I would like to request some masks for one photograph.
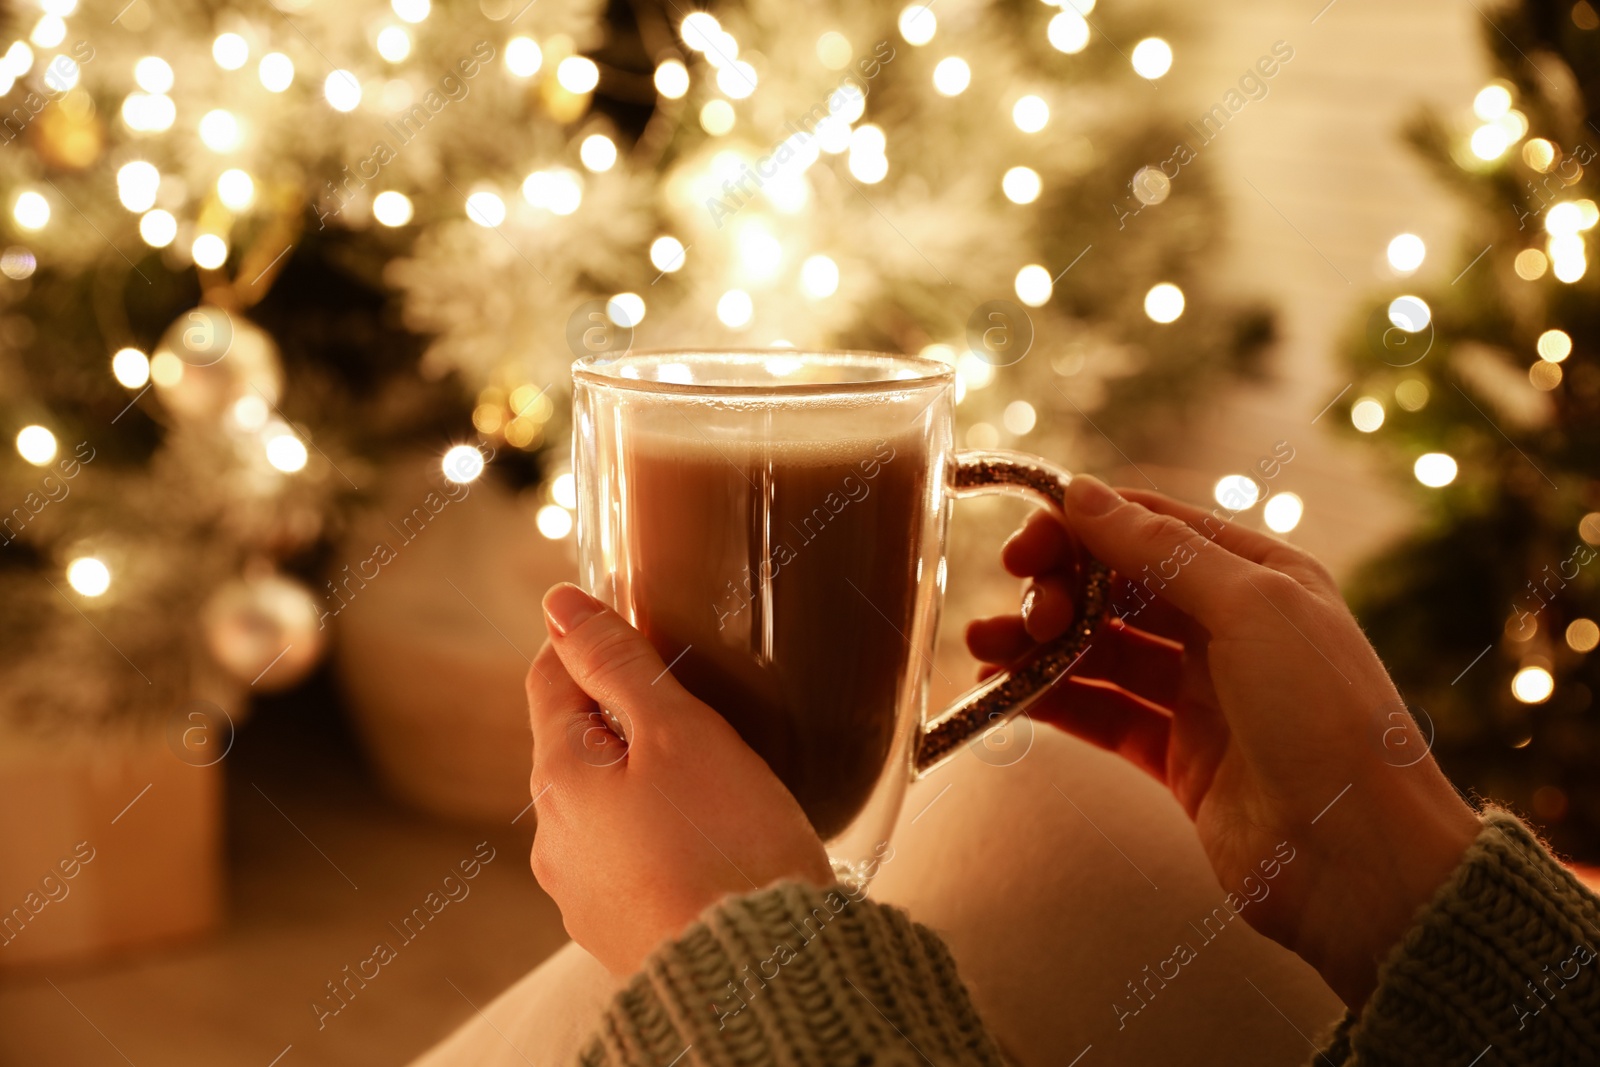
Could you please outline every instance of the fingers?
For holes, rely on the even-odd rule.
[[[551,643],[546,642],[534,659],[526,684],[534,749],[535,768],[531,788],[536,795],[576,757],[583,757],[586,745],[602,755],[608,739],[589,732],[597,720],[603,722],[597,706],[569,675]],[[607,730],[610,743],[625,749],[624,744]]]
[[[1067,631],[1076,615],[1075,584],[1071,571],[1058,571],[1035,578],[1024,595],[1022,606],[1022,617],[1028,634],[1036,641],[1042,642],[1055,639]]]
[[[1066,566],[1073,561],[1075,554],[1071,536],[1056,515],[1052,511],[1042,510],[1034,513],[1017,532],[1012,535],[1002,548],[1001,561],[1008,572],[1018,577],[1032,577]]]
[[[1072,671],[1073,677],[1105,680],[1163,708],[1175,707],[1183,685],[1183,645],[1133,628],[1113,619],[1097,636]],[[974,656],[992,666],[1012,663],[1037,646],[1016,616],[1001,616],[972,622],[967,629],[967,645]],[[984,669],[981,679],[992,675],[993,669]]]
[[[1103,681],[1072,677],[1027,711],[1034,719],[1052,724],[1099,747],[1117,753],[1163,782],[1167,779],[1167,752],[1172,720],[1168,715],[1139,698]]]
[[[636,724],[643,728],[665,719],[658,713],[664,707],[690,698],[675,681],[649,641],[618,614],[573,585],[563,584],[551,588],[543,602],[553,650],[573,683],[595,703],[618,717],[631,742]]]
[[[1089,552],[1131,580],[1149,579],[1160,596],[1194,617],[1214,635],[1243,595],[1249,593],[1248,578],[1261,572],[1262,568],[1191,528],[1183,519],[1157,511],[1122,496],[1102,482],[1087,475],[1077,475],[1067,486],[1065,497],[1068,526]]]
[[[1223,548],[1257,564],[1276,568],[1291,558],[1298,558],[1303,554],[1285,542],[1256,530],[1225,520],[1215,513],[1150,491],[1131,489],[1122,491],[1122,496],[1155,512],[1179,518]]]

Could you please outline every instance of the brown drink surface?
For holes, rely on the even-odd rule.
[[[624,567],[615,576],[618,604],[635,619],[683,686],[726,718],[794,794],[819,834],[826,840],[847,827],[867,801],[887,762],[895,733],[897,700],[916,655],[911,647],[928,467],[924,445],[917,437],[831,442],[750,442],[724,445],[640,432],[623,442],[622,459],[626,506]]]

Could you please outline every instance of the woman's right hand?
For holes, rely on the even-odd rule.
[[[1003,664],[1066,630],[1073,613],[1070,574],[1078,544],[1116,571],[1111,613],[1075,672],[1030,709],[1030,714],[1122,755],[1166,784],[1191,818],[1223,889],[1243,895],[1244,880],[1282,856],[1285,841],[1296,858],[1280,865],[1268,895],[1242,912],[1254,927],[1307,959],[1350,1007],[1358,1011],[1375,986],[1377,966],[1460,860],[1481,826],[1426,751],[1392,682],[1325,569],[1308,554],[1284,542],[1151,492],[1119,492],[1080,474],[1066,490],[1066,528],[1050,513],[1038,513],[1007,543],[1002,561],[1014,575],[1031,579],[1022,614],[977,621],[968,629],[968,647],[987,664]]]

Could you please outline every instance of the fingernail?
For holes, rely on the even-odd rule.
[[[1120,496],[1106,484],[1090,475],[1078,474],[1071,478],[1065,490],[1065,501],[1069,511],[1086,516],[1098,516],[1108,512],[1120,502]]]
[[[1030,584],[1024,595],[1021,606],[1021,616],[1025,624],[1029,621],[1037,605],[1038,599],[1038,587]]]
[[[565,636],[584,622],[602,610],[604,606],[573,584],[563,583],[552,588],[544,598],[543,607],[550,626],[558,636]]]

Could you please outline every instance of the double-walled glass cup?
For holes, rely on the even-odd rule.
[[[909,781],[953,756],[964,743],[1024,709],[1069,668],[1085,647],[1105,605],[1107,572],[1092,560],[1080,569],[1079,617],[1071,632],[983,683],[937,715],[926,715],[926,694],[946,573],[946,546],[951,504],[956,497],[992,490],[1022,492],[1058,509],[1068,474],[1036,457],[1002,451],[960,452],[953,447],[954,373],[938,361],[874,353],[771,351],[678,351],[587,357],[573,364],[579,564],[583,587],[615,608],[648,637],[679,682],[726,718],[796,796],[846,878],[868,876],[875,851],[890,833]]]

